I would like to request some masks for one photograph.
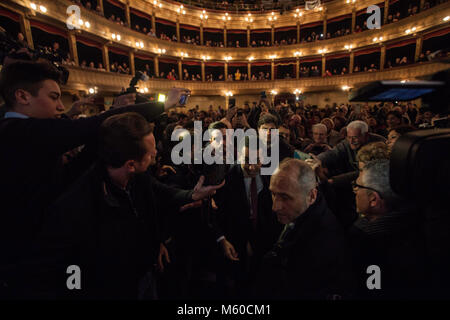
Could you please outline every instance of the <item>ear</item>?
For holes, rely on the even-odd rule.
[[[24,105],[28,105],[30,101],[31,95],[32,97],[31,93],[25,90],[21,89],[17,89],[15,92],[15,98],[17,102],[17,104]]]
[[[127,171],[127,172],[132,173],[134,173],[136,170],[135,165],[135,161],[133,160],[129,160],[127,161],[126,161],[124,165]]]
[[[313,188],[315,189],[312,189],[308,197],[309,206],[310,205],[311,205],[315,202],[317,198],[318,192],[317,188]]]
[[[371,208],[375,208],[379,206],[382,200],[380,196],[377,192],[370,192],[368,196],[369,204],[369,205]]]

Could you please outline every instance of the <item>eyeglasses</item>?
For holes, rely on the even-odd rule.
[[[360,185],[355,182],[357,181],[353,181],[351,182],[352,188],[354,193],[356,193],[358,189],[367,189],[372,191],[377,192],[381,199],[382,198],[383,198],[380,192],[377,190],[373,188]]]

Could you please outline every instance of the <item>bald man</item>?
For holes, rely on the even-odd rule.
[[[289,158],[283,161],[271,179],[270,188],[273,204],[272,209],[276,215],[279,222],[284,225],[284,229],[275,245],[264,257],[258,285],[255,291],[260,298],[271,299],[340,299],[349,295],[349,286],[350,282],[348,262],[343,230],[327,206],[325,201],[318,191],[314,171],[303,161]]]

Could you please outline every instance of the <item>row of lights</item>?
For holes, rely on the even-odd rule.
[[[42,13],[46,13],[47,12],[47,8],[45,6],[41,5],[39,5],[39,9]],[[35,11],[37,11],[38,7],[35,3],[30,3],[31,10],[32,8]]]
[[[227,91],[223,93],[225,94],[224,95],[228,97],[232,97],[234,95],[232,91]],[[298,89],[296,89],[292,92],[296,95],[300,95],[302,94],[302,90]],[[272,89],[270,92],[270,94],[275,96],[276,94],[277,96],[278,92],[276,89]]]

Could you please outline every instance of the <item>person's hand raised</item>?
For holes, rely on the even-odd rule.
[[[164,110],[167,111],[172,108],[180,106],[180,100],[183,95],[189,96],[191,93],[189,89],[181,88],[172,88],[168,93],[167,98],[164,104]]]

